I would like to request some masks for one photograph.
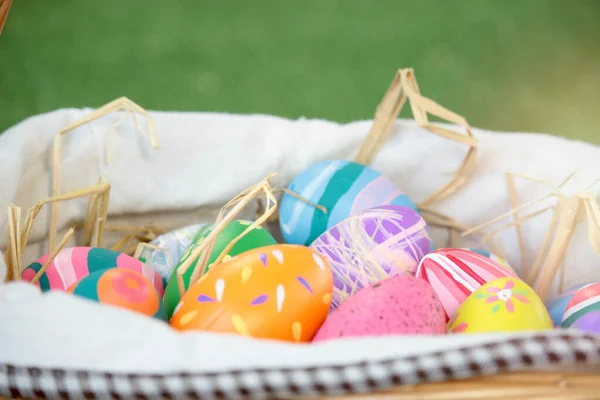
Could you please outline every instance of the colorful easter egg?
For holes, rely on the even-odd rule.
[[[501,277],[517,277],[515,273],[491,259],[469,250],[456,248],[444,248],[435,251],[423,257],[416,271],[416,276],[424,280],[430,284],[440,299],[446,311],[448,320],[468,296],[483,285]]]
[[[294,245],[280,244],[263,247],[245,252],[216,267],[191,286],[182,299],[170,321],[174,328],[182,331],[196,330],[238,334],[252,337],[297,342],[309,342],[325,320],[330,307],[333,282],[332,272],[328,263],[312,249]]]
[[[583,331],[594,333],[600,333],[600,283],[594,283],[583,286],[576,291],[571,298],[566,308],[561,325],[562,328],[576,328]]]
[[[453,333],[482,333],[528,331],[548,330],[553,329],[553,323],[542,301],[534,291],[524,282],[514,277],[503,277],[484,284],[473,292],[458,308],[448,325],[449,331]]]
[[[171,316],[180,299],[177,277],[177,270],[190,256],[195,249],[202,244],[205,238],[209,235],[212,230],[213,224],[208,224],[199,230],[191,245],[181,259],[178,264],[168,283],[165,291],[164,300],[168,315]],[[271,234],[261,226],[250,231],[235,244],[222,261],[225,261],[234,256],[249,250],[264,246],[272,245],[277,243]],[[246,230],[253,222],[242,220],[234,220],[225,227],[218,235],[206,267],[201,275],[205,274],[210,268],[212,264],[221,253],[229,244],[233,240]],[[182,277],[186,291],[189,286],[193,270],[199,259],[199,256],[187,270]]]
[[[166,311],[163,305],[161,297],[151,282],[139,273],[132,270],[121,268],[112,268],[110,269],[98,270],[86,276],[79,281],[73,284],[67,291],[75,295],[107,305],[116,306],[140,313],[145,315],[166,321]]]
[[[330,160],[316,164],[302,172],[291,181],[288,189],[313,203],[325,207],[326,213],[287,193],[283,195],[280,205],[280,226],[285,242],[309,246],[319,235],[349,216],[370,208],[383,205],[401,205],[417,210],[416,206],[392,181],[369,167],[353,162],[341,160]]]
[[[426,282],[411,276],[401,275],[386,279],[361,289],[329,315],[313,340],[315,342],[334,338],[399,334],[445,334],[446,330],[445,312],[437,296]]]
[[[63,248],[51,262],[36,284],[44,291],[51,290],[59,290],[64,291],[77,281],[96,271],[111,268],[125,268],[141,273],[144,277],[152,282],[161,296],[164,292],[165,283],[160,275],[149,266],[131,256],[107,249],[86,247]],[[47,254],[30,264],[22,273],[21,278],[26,281],[32,281],[48,259],[51,254]]]
[[[429,252],[431,241],[426,222],[417,212],[410,208],[402,206],[389,205],[367,209],[345,219],[329,229],[316,239],[310,246],[320,254],[331,264],[334,276],[334,287],[332,309],[340,305],[350,296],[362,288],[391,276],[402,274],[414,275],[420,260]]]
[[[463,248],[479,254],[491,259],[499,264],[504,267],[508,269],[516,276],[517,276],[516,272],[514,269],[505,259],[498,256],[497,255],[486,250],[481,248]]]
[[[192,243],[194,238],[197,233],[205,224],[197,224],[184,227],[164,234],[157,237],[148,244],[153,247],[145,247],[138,259],[150,266],[162,276],[164,280],[168,282],[176,266]]]
[[[591,283],[582,283],[568,288],[566,291],[553,298],[550,302],[547,303],[547,309],[552,319],[555,326],[560,326],[562,322],[566,309],[571,299],[576,292],[581,288],[590,284]]]

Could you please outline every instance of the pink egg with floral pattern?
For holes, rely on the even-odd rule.
[[[128,255],[104,248],[82,247],[74,247],[61,250],[52,261],[36,283],[43,291],[54,290],[66,291],[71,285],[92,273],[100,270],[114,268],[126,268],[137,272],[152,283],[162,298],[164,291],[165,283],[160,275],[150,267],[142,262]],[[45,255],[32,263],[22,272],[21,277],[24,281],[32,281],[48,259],[50,255]]]
[[[447,322],[467,297],[485,284],[503,277],[516,277],[515,273],[510,269],[491,259],[482,255],[466,249],[452,248],[444,248],[435,251],[427,255],[421,260],[417,269],[416,276],[426,281],[430,284],[441,301],[446,313]]]

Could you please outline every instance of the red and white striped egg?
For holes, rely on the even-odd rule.
[[[579,330],[591,333],[600,334],[600,282],[586,285],[578,289],[574,294],[566,307],[561,326],[563,328],[575,328]]]
[[[433,288],[441,302],[446,312],[447,322],[454,313],[470,294],[485,284],[502,277],[512,277],[517,278],[516,274],[509,268],[489,258],[475,252],[461,248],[443,248],[428,254],[421,260],[417,269],[416,276],[428,282]]]

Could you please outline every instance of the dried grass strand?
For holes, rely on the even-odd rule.
[[[74,228],[70,228],[63,238],[59,244],[56,249],[53,250],[49,257],[43,265],[41,269],[39,270],[31,281],[32,285],[33,284],[37,283],[41,277],[46,271],[48,267],[53,261],[58,254],[64,247],[73,234],[74,232]]]
[[[52,196],[56,197],[60,195],[61,164],[62,154],[62,136],[63,136],[86,124],[90,123],[118,110],[122,110],[129,114],[137,113],[146,117],[148,126],[148,134],[141,128],[136,118],[134,118],[134,123],[136,127],[142,134],[145,138],[149,139],[152,148],[158,148],[159,144],[153,119],[147,111],[131,100],[125,97],[121,97],[106,104],[64,128],[58,132],[55,138],[53,153],[53,173]],[[49,252],[55,245],[58,220],[58,205],[53,203],[51,207],[50,228],[48,238],[48,244]],[[110,148],[107,152],[108,158],[112,157]],[[97,237],[98,242],[102,243],[102,237]],[[124,118],[121,122],[125,122]],[[114,125],[111,129],[115,129]],[[100,222],[101,226],[104,223]]]
[[[204,240],[176,270],[179,293],[181,298],[185,294],[186,288],[183,280],[183,276],[195,261],[198,260],[194,268],[190,281],[190,285],[198,280],[205,269],[209,258],[213,250],[217,236],[256,196],[262,192],[267,196],[267,202],[263,215],[258,218],[233,240],[229,244],[218,256],[213,265],[218,265],[230,249],[243,237],[249,232],[268,220],[271,215],[277,210],[277,201],[270,184],[270,179],[277,173],[272,173],[258,183],[243,191],[224,206],[219,212],[214,225],[210,233]],[[229,208],[232,208],[228,213]]]
[[[326,214],[328,213],[328,212],[327,208],[321,205],[312,202],[306,198],[288,188],[282,188],[278,189],[274,189],[271,193],[276,194],[279,192],[283,192],[297,199],[302,202],[306,203],[308,205],[320,210],[321,211]]]
[[[8,221],[9,239],[10,247],[7,252],[9,254],[10,262],[7,266],[7,281],[11,281],[20,280],[21,270],[22,270],[21,261],[21,242],[20,238],[21,232],[21,208],[14,205],[11,205],[8,209]]]
[[[151,244],[149,243],[139,243],[137,246],[133,256],[134,258],[139,259],[145,249],[152,250],[157,250],[163,252],[167,254],[167,259],[171,259],[171,254],[169,250],[169,249]]]
[[[510,177],[507,181],[509,188],[509,192],[514,191],[512,178],[518,177],[544,185],[555,190],[541,198],[516,207],[516,193],[510,194],[512,209],[508,212],[481,224],[463,233],[466,236],[496,223],[509,216],[514,216],[513,222],[496,230],[494,234],[509,226],[520,226],[521,222],[554,207],[554,212],[550,224],[545,233],[543,241],[532,267],[528,268],[524,263],[522,267],[526,282],[530,284],[542,300],[547,300],[551,289],[556,279],[559,278],[559,287],[564,286],[565,274],[565,261],[566,252],[578,224],[587,218],[588,232],[588,240],[596,253],[600,254],[600,209],[595,196],[590,193],[589,189],[600,181],[600,179],[595,180],[584,190],[569,197],[562,193],[562,188],[579,172],[576,170],[571,173],[557,186],[537,178],[517,173],[507,173]],[[556,207],[551,206],[533,213],[526,217],[522,218],[517,213],[552,197],[557,197]],[[520,251],[524,254],[524,247],[521,243]]]
[[[514,221],[514,225],[517,236],[517,240],[519,248],[520,254],[521,264],[523,276],[527,273],[526,269],[527,263],[527,259],[525,249],[525,243],[522,230],[520,217],[519,216],[519,212],[515,212],[513,215]],[[511,205],[511,209],[514,209],[518,207],[518,204],[516,190],[514,177],[515,176],[508,172],[506,174],[506,179],[507,183],[509,200]]]
[[[374,157],[391,133],[392,124],[397,118],[407,100],[409,101],[414,119],[420,127],[442,137],[468,146],[469,148],[463,160],[449,182],[440,188],[423,201],[420,205],[427,206],[437,201],[443,200],[460,188],[471,174],[475,161],[475,155],[478,144],[477,140],[473,135],[470,126],[465,118],[445,108],[431,100],[421,95],[414,72],[412,68],[398,70],[391,84],[377,108],[372,126],[361,146],[355,158],[356,162],[367,165],[372,162]],[[459,133],[431,123],[428,118],[429,113],[449,122],[465,128],[465,133]]]
[[[26,248],[29,237],[35,220],[44,205],[49,204],[56,205],[58,202],[65,201],[101,193],[109,192],[111,187],[109,183],[102,179],[97,184],[79,189],[57,196],[48,198],[40,201],[28,211],[25,221],[25,229],[22,234],[22,249]],[[105,220],[108,212],[108,206],[103,206],[99,213],[95,213],[95,218]],[[101,238],[103,234],[103,224],[97,224],[93,223],[93,226],[96,226],[96,237]],[[91,215],[87,215],[83,226],[88,226],[93,222],[89,222]]]
[[[9,14],[13,0],[0,0],[0,36],[2,32]]]

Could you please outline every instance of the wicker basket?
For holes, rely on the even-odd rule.
[[[13,0],[0,0],[0,34],[1,34],[7,19],[12,3]]]
[[[441,376],[420,376],[428,374],[417,369],[417,381],[422,382],[415,384],[401,375],[389,375],[386,382],[368,379],[361,385],[344,385],[336,390],[341,393],[336,396],[328,396],[329,387],[314,385],[315,394],[321,398],[402,399],[486,399],[562,399],[600,399],[600,337],[589,336],[582,339],[586,341],[586,351],[574,349],[572,354],[554,355],[550,353],[545,354],[551,364],[556,364],[561,357],[572,357],[581,363],[582,371],[548,372],[508,372],[507,361],[503,361],[501,353],[497,358],[494,365],[478,364],[475,355],[469,366],[474,377],[463,380],[458,373],[445,366],[441,370]],[[13,367],[0,364],[0,379],[3,372],[8,379],[4,381],[0,380],[0,389],[9,390],[14,397],[0,397],[0,399],[15,398],[68,398],[81,396],[87,398],[173,398],[172,394],[161,396],[150,396],[130,390],[128,395],[116,390],[110,390],[99,396],[92,391],[75,391],[60,389],[71,373],[73,379],[88,379],[92,371],[62,371],[31,368],[21,371]],[[193,398],[211,397],[228,398],[232,395],[217,391],[210,392],[184,392],[179,398]],[[282,392],[264,387],[258,396],[263,397],[278,397],[278,393],[286,393],[285,397],[290,397],[290,393],[294,394],[295,388],[291,385]],[[12,0],[0,0],[0,34],[6,20]],[[54,379],[58,382],[55,391],[34,388],[44,379]],[[541,365],[540,361],[535,362],[525,356],[521,361],[525,365]],[[368,162],[373,153],[361,155],[363,162]],[[237,394],[243,397],[257,394],[250,391],[242,392]],[[395,103],[391,114],[396,116],[399,109]],[[189,377],[187,379],[205,379],[205,376]],[[25,385],[28,389],[20,389],[22,382],[30,382]],[[127,379],[138,379],[134,376],[127,375]],[[372,142],[367,147],[379,147]],[[307,397],[300,394],[294,398],[302,398]],[[159,381],[161,377],[150,378]],[[570,338],[558,338],[565,341]],[[113,378],[104,374],[107,379]]]
[[[134,373],[119,374],[88,369],[77,370],[40,368],[35,365],[35,358],[26,366],[0,364],[0,395],[27,398],[82,398],[234,398],[240,393],[260,397],[281,398],[306,397],[310,394],[325,398],[358,398],[483,399],[600,399],[600,337],[573,332],[556,331],[553,335],[542,335],[497,341],[488,344],[468,346],[455,349],[459,360],[458,364],[452,361],[443,347],[430,353],[392,358],[383,358],[371,363],[346,364],[294,369],[240,370],[213,373],[149,375]],[[22,126],[24,136],[29,135],[34,141],[47,141],[50,149],[54,134],[66,120],[75,120],[82,115],[90,115],[89,110],[67,110],[30,121],[36,126],[42,126],[44,132],[26,129],[27,124]],[[173,126],[179,115],[156,115],[158,126]],[[87,159],[85,153],[77,155],[70,154],[67,161],[79,165]],[[228,382],[236,387],[223,390],[220,382]],[[253,379],[263,379],[252,386],[243,386]],[[22,329],[34,331],[39,323],[35,323]],[[340,378],[334,382],[327,382],[333,375]],[[312,145],[306,144],[304,151],[308,154]],[[97,144],[88,136],[90,147]],[[160,391],[174,385],[175,389]],[[62,322],[59,326],[72,326]],[[10,136],[16,132],[6,132]],[[81,141],[85,136],[79,135]]]

